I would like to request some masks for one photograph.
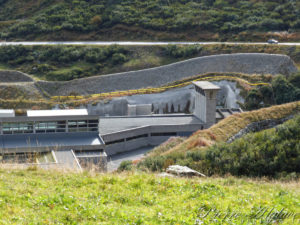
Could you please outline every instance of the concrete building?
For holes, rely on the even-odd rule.
[[[107,166],[107,156],[130,151],[143,147],[150,146],[157,146],[173,136],[188,136],[200,129],[206,129],[218,121],[234,113],[240,112],[240,110],[226,109],[216,109],[216,95],[219,87],[209,82],[194,82],[196,96],[195,101],[195,110],[194,114],[176,114],[148,115],[151,110],[151,105],[134,106],[130,106],[130,112],[128,116],[118,117],[100,117],[97,115],[89,115],[87,109],[65,110],[28,110],[26,116],[17,116],[13,110],[0,110],[0,158],[2,162],[23,163],[39,164],[40,166],[45,168],[58,167],[80,170],[83,168],[90,169],[93,167],[99,170],[105,171]]]
[[[106,145],[105,151],[108,156],[148,146],[157,146],[173,136],[189,136],[194,132],[201,129],[206,129],[218,121],[232,114],[241,112],[241,109],[216,109],[216,94],[220,88],[212,83],[205,81],[193,82],[196,94],[195,103],[195,110],[193,114],[159,114],[136,116],[114,117],[105,117],[101,118],[100,129],[100,133]]]
[[[79,169],[83,166],[93,163],[98,167],[97,163],[101,163],[100,169],[105,169],[105,165],[106,155],[104,149],[104,143],[99,134],[99,117],[95,115],[88,115],[87,109],[80,109],[76,110],[28,110],[26,116],[16,116],[13,110],[0,110],[0,132],[1,136],[0,143],[0,153],[2,162],[13,163],[17,162],[22,163],[45,164],[62,164],[66,167]]]

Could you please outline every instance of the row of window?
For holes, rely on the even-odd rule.
[[[72,120],[68,121],[57,121],[41,122],[37,122],[15,123],[4,123],[0,124],[2,132],[2,134],[9,134],[30,133],[43,133],[67,132],[81,132],[94,131],[98,131],[98,125],[99,121],[97,120],[81,120],[77,121],[75,120]]]

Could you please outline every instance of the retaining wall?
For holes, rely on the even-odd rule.
[[[28,75],[24,73],[17,71],[9,70],[0,70],[0,83],[12,83],[21,82],[33,82],[33,79]]]
[[[220,73],[225,72],[233,72],[249,74],[285,74],[287,75],[297,71],[297,69],[294,63],[289,56],[274,54],[250,53],[241,53],[237,54],[226,54],[200,57],[187,60],[163,66],[143,70],[91,77],[64,82],[53,82],[39,81],[38,84],[51,95],[67,95],[72,92],[76,92],[81,95],[108,92],[122,90],[137,89],[149,87],[157,87],[188,77],[211,72],[216,72]]]
[[[247,134],[251,132],[257,132],[268,129],[273,128],[293,118],[294,116],[295,115],[291,115],[289,116],[284,118],[278,119],[270,119],[254,122],[248,125],[244,128],[242,129],[236,134],[227,140],[227,143],[231,143],[235,140],[242,137]]]

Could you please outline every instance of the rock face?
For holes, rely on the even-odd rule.
[[[175,165],[170,165],[166,170],[167,173],[172,174],[178,176],[189,177],[196,176],[201,177],[205,177],[205,175],[189,168],[190,167]]]
[[[42,81],[38,82],[39,86],[40,86],[51,95],[67,95],[72,92],[76,92],[79,94],[90,94],[107,92],[120,90],[137,89],[149,87],[158,87],[185,78],[201,74],[212,72],[217,72],[221,73],[228,72],[233,72],[249,74],[284,74],[288,75],[297,71],[297,68],[289,56],[273,54],[251,53],[242,53],[238,54],[228,54],[208,56],[195,58],[159,67],[135,71],[106,75],[91,77],[65,82],[48,82]]]
[[[0,70],[0,83],[24,82],[33,82],[33,79],[28,75],[24,73],[18,71],[14,71]]]
[[[293,115],[280,119],[274,120],[269,119],[256,122],[254,122],[248,125],[243,129],[241,130],[236,134],[227,140],[227,143],[230,143],[239,138],[240,138],[248,133],[252,132],[256,132],[267,129],[273,128],[280,124],[284,123],[284,122],[293,118]]]

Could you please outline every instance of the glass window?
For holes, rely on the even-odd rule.
[[[77,126],[77,121],[68,121],[68,127],[71,128],[76,128]]]
[[[77,123],[79,128],[80,127],[84,127],[82,128],[87,127],[87,121],[78,121]]]
[[[27,122],[29,123],[3,123],[2,126],[3,134],[10,134],[17,133],[15,134],[22,133],[33,133],[33,123],[31,122]]]

